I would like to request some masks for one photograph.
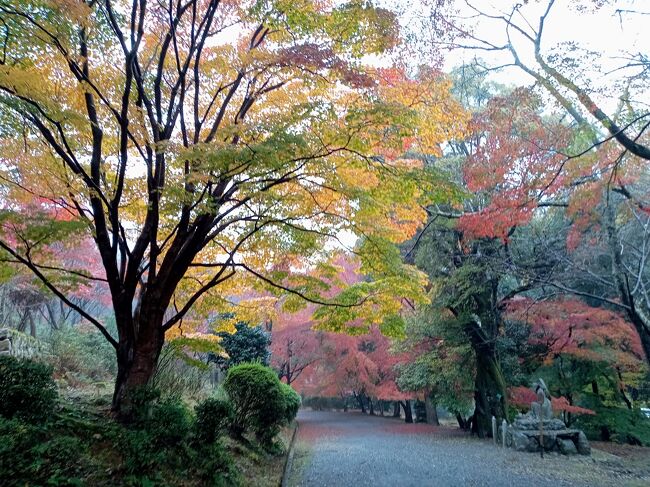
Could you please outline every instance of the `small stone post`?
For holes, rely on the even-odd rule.
[[[506,448],[506,436],[508,427],[508,423],[507,422],[504,418],[502,421],[502,444],[503,448]]]
[[[492,429],[493,441],[495,444],[496,445],[498,440],[497,437],[497,424],[496,419],[493,415],[492,417]]]

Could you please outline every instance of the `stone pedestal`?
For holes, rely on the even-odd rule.
[[[541,441],[545,452],[557,452],[567,455],[575,454],[590,455],[591,451],[588,441],[584,433],[580,430],[567,428],[563,421],[556,419],[550,419],[540,420],[525,416],[520,416],[508,427],[506,435],[506,445],[518,451],[535,452],[540,452],[540,421],[542,421],[543,430]]]

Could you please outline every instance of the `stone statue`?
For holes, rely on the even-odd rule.
[[[535,419],[548,420],[553,418],[552,405],[549,396],[548,390],[542,378],[539,378],[534,389],[538,400],[531,403],[531,416]]]
[[[533,385],[533,389],[536,395],[536,400],[531,403],[530,411],[525,414],[519,414],[510,425],[502,427],[505,432],[505,445],[520,451],[536,452],[541,451],[556,451],[566,455],[578,453],[586,455],[590,455],[590,447],[584,432],[574,429],[568,428],[561,419],[553,417],[552,405],[550,399],[550,394],[543,380],[539,378]]]

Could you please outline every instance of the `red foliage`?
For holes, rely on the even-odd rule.
[[[538,206],[560,197],[570,202],[566,213],[573,221],[575,228],[569,235],[567,245],[574,250],[580,242],[582,233],[599,219],[596,209],[603,193],[603,186],[611,183],[624,184],[638,179],[638,164],[628,164],[613,175],[594,181],[593,174],[607,174],[619,154],[614,144],[606,143],[577,157],[568,157],[581,150],[571,147],[575,133],[567,126],[544,118],[540,111],[540,101],[527,89],[518,89],[507,96],[491,99],[485,110],[475,115],[471,127],[477,147],[467,160],[464,167],[464,176],[468,189],[486,198],[487,203],[460,218],[459,226],[469,237],[480,238],[484,237],[506,239],[511,228],[528,223]]]
[[[537,400],[535,392],[529,388],[520,386],[518,387],[513,387],[508,389],[509,402],[516,406],[524,408],[529,408],[532,402]],[[592,415],[596,414],[595,411],[577,406],[571,405],[565,397],[561,396],[562,397],[551,397],[551,402],[553,411],[558,412],[565,412],[573,414],[587,414]]]
[[[507,305],[506,312],[507,318],[528,323],[531,327],[531,335],[529,340],[532,344],[543,345],[547,352],[545,358],[548,362],[559,354],[567,354],[590,360],[611,362],[624,369],[635,370],[642,364],[643,353],[639,337],[630,323],[626,321],[622,315],[604,308],[592,307],[577,299],[567,299],[538,302],[525,298],[511,300]]]
[[[314,307],[309,306],[297,313],[281,313],[273,326],[271,350],[273,366],[285,373],[283,378],[287,380],[286,371],[289,370],[289,379],[297,390],[309,396],[322,396],[337,397],[354,393],[387,400],[405,399],[412,396],[397,390],[394,367],[401,357],[390,352],[390,339],[383,335],[377,327],[372,327],[368,333],[356,336],[315,330],[312,318]],[[349,284],[360,281],[363,277],[358,273],[359,265],[348,258],[341,256],[334,261],[341,269],[334,281]],[[333,297],[338,291],[335,285],[329,292]]]

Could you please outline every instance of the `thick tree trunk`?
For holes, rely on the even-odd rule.
[[[369,410],[369,414],[371,415],[375,415],[374,409],[374,405],[372,400],[369,396],[368,398]]]
[[[161,326],[162,320],[160,313],[150,314],[141,314],[142,318],[135,328],[138,332],[136,338],[130,333],[121,334],[117,353],[117,360],[118,370],[113,397],[112,408],[120,417],[127,420],[131,418],[133,411],[133,406],[132,402],[134,395],[150,384],[155,373],[158,360],[164,341],[164,333]]]
[[[427,423],[439,426],[439,421],[437,413],[436,406],[432,399],[430,392],[425,392],[425,406]]]
[[[413,423],[413,418],[410,400],[405,400],[402,404],[403,407],[405,412],[405,423]]]
[[[506,385],[496,353],[494,340],[497,328],[493,323],[487,323],[471,322],[466,329],[476,357],[475,391],[474,395],[475,409],[472,419],[472,432],[483,438],[492,434],[492,416],[496,417],[498,425],[507,415],[507,402]],[[492,333],[487,332],[492,329]]]

